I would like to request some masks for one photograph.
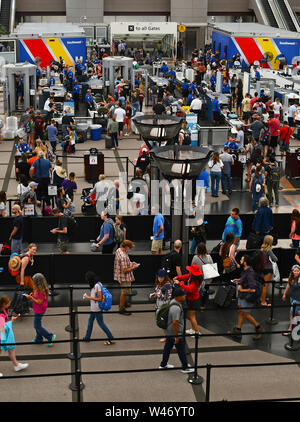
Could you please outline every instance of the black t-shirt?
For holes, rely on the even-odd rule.
[[[70,116],[63,116],[62,119],[62,124],[71,125],[69,124],[74,123],[74,121],[72,117]]]
[[[68,217],[64,215],[63,215],[59,217],[58,224],[58,228],[59,230],[63,230],[66,226],[68,231]],[[68,234],[58,233],[58,239],[62,241],[65,241],[69,239],[69,235]]]
[[[31,178],[29,176],[29,170],[31,166],[28,162],[21,162],[19,163],[18,163],[17,167],[19,171],[19,173],[25,175],[27,179]]]
[[[153,106],[153,110],[157,115],[161,114],[165,112],[165,106],[162,104],[158,103]]]
[[[13,239],[18,240],[22,239],[23,235],[23,218],[20,214],[19,216],[15,217],[13,221],[13,226],[18,228],[17,232],[16,233],[13,237]]]
[[[172,266],[171,264],[171,270],[170,277],[173,278],[177,276],[176,267],[181,267],[182,265],[182,263],[181,254],[173,250],[170,254]]]

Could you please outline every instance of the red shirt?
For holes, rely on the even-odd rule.
[[[288,143],[290,142],[290,138],[292,131],[292,129],[288,126],[283,126],[280,130],[280,140],[285,141],[283,142]]]
[[[251,110],[252,110],[254,105],[258,99],[258,97],[254,97],[250,100]]]
[[[269,124],[270,134],[272,136],[278,136],[280,133],[280,123],[279,119],[275,118],[269,120]]]
[[[187,297],[188,300],[193,301],[197,300],[198,299],[200,295],[199,293],[199,289],[200,285],[195,284],[197,283],[192,282],[187,285],[181,282],[179,282],[178,285],[179,286],[184,290],[188,292]],[[178,276],[175,278],[179,281],[187,282],[190,280],[191,274],[184,274],[186,275]]]

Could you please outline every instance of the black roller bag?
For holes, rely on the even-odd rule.
[[[230,284],[222,285],[218,288],[217,292],[214,299],[214,303],[220,307],[224,308],[228,307],[232,304],[232,300],[236,298],[236,283],[231,282]]]

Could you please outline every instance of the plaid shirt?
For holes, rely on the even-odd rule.
[[[133,272],[124,273],[123,271],[124,269],[132,267],[132,264],[126,251],[123,251],[120,247],[116,252],[115,256],[114,265],[114,280],[118,281],[119,283],[124,282],[130,282],[134,281],[134,279]]]

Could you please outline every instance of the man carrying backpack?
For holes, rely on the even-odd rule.
[[[265,175],[266,175],[267,196],[270,206],[272,206],[273,202],[273,194],[274,192],[275,203],[275,207],[279,207],[279,196],[280,174],[280,168],[278,164],[275,159],[275,155],[271,155],[268,164],[265,169],[266,171]]]
[[[69,217],[61,212],[60,212],[58,208],[54,208],[53,211],[53,216],[58,217],[58,227],[51,230],[49,231],[53,234],[58,234],[57,243],[58,249],[61,254],[69,254],[68,247],[70,234],[68,228],[68,222],[70,217]]]
[[[174,368],[174,365],[168,364],[169,357],[174,344],[182,365],[182,369],[181,372],[186,374],[193,372],[193,369],[188,366],[185,348],[185,342],[183,336],[182,338],[184,327],[184,314],[182,304],[185,300],[186,296],[185,292],[180,287],[175,287],[173,293],[173,299],[167,304],[162,306],[166,308],[163,316],[162,307],[158,309],[156,317],[158,326],[163,327],[166,336],[166,340],[163,352],[162,360],[159,369],[169,369]]]

